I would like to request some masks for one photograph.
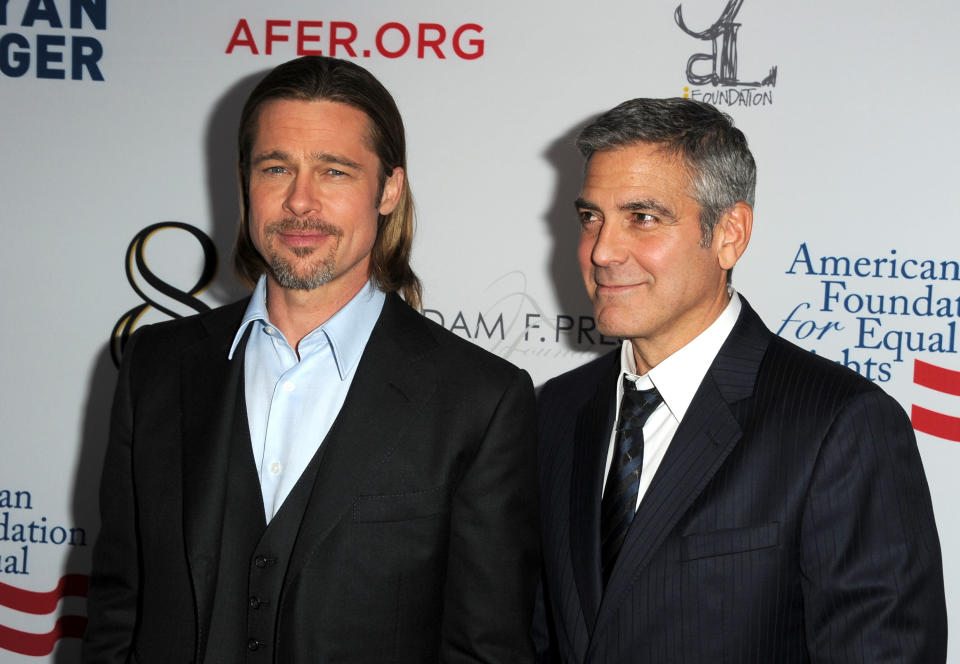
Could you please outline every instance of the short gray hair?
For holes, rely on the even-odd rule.
[[[756,165],[743,133],[734,126],[731,117],[709,104],[684,98],[649,99],[639,98],[624,102],[601,115],[580,132],[575,144],[588,163],[594,153],[641,143],[660,145],[677,156],[689,172],[693,189],[692,196],[700,205],[701,244],[706,247],[712,242],[713,230],[723,213],[741,200],[754,206]]]

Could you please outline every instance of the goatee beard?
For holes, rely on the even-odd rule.
[[[336,253],[344,232],[338,227],[317,219],[303,219],[290,218],[268,224],[265,230],[268,236],[294,231],[316,231],[336,238],[326,257],[318,258],[309,263],[305,261],[296,266],[290,261],[272,250],[265,258],[273,277],[281,287],[293,290],[312,290],[325,284],[333,279],[336,263]],[[311,247],[294,247],[289,249],[298,258],[308,258],[318,250]]]

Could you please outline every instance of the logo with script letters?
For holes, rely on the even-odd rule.
[[[767,75],[761,78],[743,77],[740,71],[740,62],[738,50],[738,37],[742,24],[736,21],[744,0],[728,0],[720,15],[711,24],[701,27],[691,26],[684,14],[682,5],[677,5],[674,15],[675,24],[687,35],[704,43],[702,50],[690,55],[686,65],[686,78],[689,85],[684,88],[683,97],[705,102],[721,107],[766,106],[773,104],[773,88],[776,84],[777,66],[770,66]]]
[[[142,316],[151,308],[174,318],[183,317],[175,308],[187,308],[192,313],[200,313],[210,309],[205,303],[195,297],[213,281],[217,266],[217,252],[213,241],[201,230],[189,224],[175,221],[168,221],[149,225],[137,233],[129,244],[125,260],[127,280],[134,290],[144,301],[127,311],[118,319],[111,333],[111,355],[115,365],[119,366],[123,349]],[[145,256],[145,249],[149,239],[164,231],[185,231],[199,243],[203,256],[203,263],[201,273],[196,282],[187,290],[180,289],[163,280],[149,268]]]

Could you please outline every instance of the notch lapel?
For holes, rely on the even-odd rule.
[[[323,456],[294,547],[286,577],[288,583],[296,578],[302,568],[362,493],[367,479],[380,471],[403,443],[406,432],[436,388],[436,380],[430,363],[421,361],[425,352],[435,345],[421,316],[394,294],[388,294],[381,316],[370,337],[343,406],[323,443]]]
[[[598,385],[592,397],[584,405],[578,414],[574,436],[574,453],[572,462],[570,514],[570,546],[574,574],[583,614],[589,634],[593,631],[602,593],[600,557],[600,507],[604,470],[609,440],[615,418],[616,381],[620,370],[619,354],[613,353],[611,365]]]
[[[742,296],[742,310],[738,320],[701,383],[634,518],[610,578],[597,621],[597,630],[612,619],[640,573],[644,570],[667,537],[716,473],[742,436],[741,428],[732,411],[733,404],[752,395],[758,371],[771,335]]]

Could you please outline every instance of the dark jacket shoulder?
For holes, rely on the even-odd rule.
[[[129,348],[137,347],[139,353],[147,352],[151,355],[165,357],[209,336],[222,336],[230,345],[239,326],[250,298],[244,299],[203,312],[189,316],[146,325],[140,328],[133,334],[124,350],[125,357]]]
[[[613,375],[620,367],[620,345],[614,349],[584,364],[550,379],[541,387],[538,397],[538,409],[541,414],[567,410],[575,412],[594,394],[598,386],[607,379],[613,380]]]
[[[508,361],[444,328],[411,307],[395,293],[389,293],[378,326],[387,326],[395,329],[388,330],[389,334],[406,334],[412,352],[419,346],[419,352],[431,355],[434,361],[441,364],[449,363],[460,371],[468,372],[475,378],[486,376],[510,380],[523,370]]]

